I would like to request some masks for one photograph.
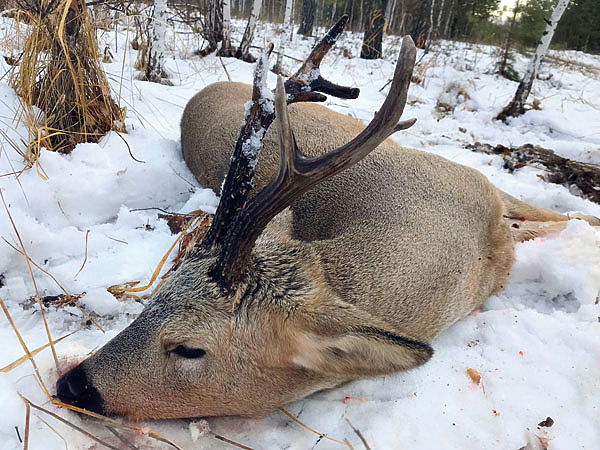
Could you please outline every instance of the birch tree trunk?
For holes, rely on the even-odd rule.
[[[499,120],[506,121],[508,117],[518,117],[526,112],[524,105],[531,91],[533,83],[537,75],[541,63],[548,50],[557,25],[562,15],[569,4],[571,0],[559,0],[553,11],[550,20],[546,21],[547,25],[534,55],[529,64],[528,68],[519,85],[512,100],[495,119]]]
[[[149,81],[159,83],[163,82],[163,78],[168,78],[165,69],[166,41],[165,42],[167,28],[166,24],[167,4],[167,0],[154,0],[154,5],[152,25],[152,37],[148,53],[148,62],[146,68],[146,80]]]
[[[430,44],[431,36],[434,26],[434,12],[436,1],[437,0],[432,0],[431,3],[430,12],[429,23],[429,27],[427,31],[425,46],[425,52],[428,52]]]
[[[221,47],[219,55],[228,57],[233,56],[233,51],[231,47],[231,0],[222,0],[223,20],[223,28],[222,33],[223,35]]]
[[[387,3],[385,11],[385,15],[384,36],[385,34],[386,36],[389,31],[391,25],[393,14],[396,4],[396,0],[388,0]]]
[[[451,18],[453,17],[454,13],[454,8],[456,0],[452,0],[451,4],[450,5],[447,18],[444,29],[444,33],[443,34],[445,38],[449,38],[449,33]]]
[[[254,62],[254,58],[250,54],[250,46],[252,42],[254,36],[254,32],[256,24],[262,5],[262,0],[254,0],[251,11],[246,28],[239,46],[237,50],[236,57],[245,61]]]
[[[435,31],[436,29],[436,35],[439,35],[439,33],[441,22],[443,12],[445,4],[445,0],[441,0],[440,8],[437,19],[436,24]]]
[[[400,23],[398,27],[398,31],[401,36],[405,35],[404,34],[404,25],[407,13],[403,11],[401,15],[401,19]]]
[[[283,57],[285,52],[286,46],[289,40],[289,32],[293,26],[291,19],[292,6],[293,0],[286,0],[285,5],[285,10],[280,37],[280,44],[278,50],[277,48],[278,53],[276,63],[273,69],[274,72],[280,74],[284,72],[283,61]]]
[[[332,6],[330,22],[329,23],[330,27],[332,25],[335,17],[336,12],[337,2],[334,2]]]

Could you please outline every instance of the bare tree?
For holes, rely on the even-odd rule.
[[[262,4],[262,0],[254,0],[252,5],[252,9],[248,20],[246,28],[239,46],[237,50],[236,57],[244,60],[253,62],[254,58],[250,54],[250,46],[252,42],[254,36],[254,32],[257,20],[261,10]]]
[[[223,26],[222,37],[222,41],[221,48],[219,52],[220,55],[229,57],[234,55],[231,45],[231,0],[222,0],[223,21],[222,22]]]
[[[278,53],[276,63],[273,69],[274,72],[279,73],[284,73],[283,58],[286,47],[289,40],[290,32],[293,26],[293,21],[291,17],[293,0],[286,0],[285,5],[285,11],[281,31],[280,44],[278,49]]]
[[[444,10],[445,2],[445,0],[441,0],[440,9],[438,14],[435,28],[436,34],[436,38],[439,36],[441,21]],[[432,13],[433,15],[433,11],[432,9]]]
[[[301,23],[297,33],[305,36],[309,36],[312,34],[316,12],[316,0],[303,0],[303,4],[302,15]]]
[[[368,7],[367,23],[365,25],[365,29],[360,57],[364,59],[377,59],[381,57],[382,53],[382,42],[385,23],[384,12],[386,5],[386,0],[369,0]]]
[[[516,117],[525,113],[525,103],[530,93],[541,63],[548,50],[557,25],[565,10],[569,4],[571,0],[559,0],[553,11],[550,20],[546,21],[547,25],[539,43],[535,53],[530,62],[528,68],[519,85],[512,100],[495,119],[499,120],[506,121],[508,117]]]
[[[201,32],[202,36],[208,43],[205,48],[198,52],[198,55],[205,56],[217,50],[219,42],[223,40],[223,5],[222,0],[200,0],[200,7],[201,17],[200,21],[201,25]]]
[[[413,20],[412,28],[410,33],[418,48],[424,48],[426,42],[426,38],[430,23],[430,17],[432,2],[432,0],[422,0],[421,4],[418,8]]]
[[[520,0],[517,1],[513,9],[513,13],[508,31],[506,33],[502,54],[497,66],[497,72],[504,77],[513,81],[519,81],[518,74],[510,62],[511,58],[510,49],[512,39],[515,27],[517,15],[520,9]]]
[[[146,80],[159,83],[163,83],[168,78],[165,69],[166,41],[165,42],[167,27],[166,21],[167,11],[167,0],[154,0],[154,5],[152,27],[152,38],[150,46],[148,50],[148,61],[145,74]]]
[[[384,35],[388,33],[391,27],[391,24],[394,13],[396,6],[396,0],[388,0],[386,6],[384,19],[385,19],[384,31]]]
[[[432,33],[434,25],[434,12],[436,1],[437,0],[431,0],[430,12],[429,23],[429,28],[428,28],[425,40],[425,52],[428,52],[430,44],[431,38]]]

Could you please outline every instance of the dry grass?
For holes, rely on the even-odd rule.
[[[87,10],[79,0],[21,0],[17,14],[28,24],[28,34],[19,66],[11,74],[10,83],[21,99],[23,109],[19,117],[29,130],[29,142],[25,157],[30,165],[37,160],[41,148],[66,153],[70,152],[79,142],[94,142],[111,130],[123,131],[124,112],[112,99],[106,76],[100,64],[100,57],[94,30],[87,14]],[[17,20],[17,33],[24,26]]]
[[[118,285],[111,286],[106,290],[119,300],[130,299],[141,301],[141,298],[134,294],[147,290],[154,284],[175,246],[179,243],[179,247],[172,266],[162,277],[163,280],[181,265],[185,256],[196,244],[200,242],[210,225],[212,216],[199,210],[186,214],[159,214],[159,217],[167,219],[170,228],[173,233],[179,233],[179,235],[165,254],[154,271],[148,283],[142,286],[138,286],[139,281],[133,281]]]

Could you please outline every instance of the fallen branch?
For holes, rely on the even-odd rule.
[[[534,166],[547,172],[539,177],[545,181],[567,187],[573,194],[594,202],[600,204],[600,166],[595,164],[580,162],[559,156],[552,150],[529,144],[518,147],[506,147],[502,145],[493,146],[477,142],[464,147],[475,152],[501,156],[504,161],[504,168],[511,173],[525,166]]]

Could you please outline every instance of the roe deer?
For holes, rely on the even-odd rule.
[[[208,232],[173,274],[156,290],[142,314],[108,344],[59,379],[56,390],[61,400],[95,412],[153,419],[224,415],[264,416],[280,406],[314,392],[358,378],[390,374],[422,365],[432,357],[431,339],[476,308],[505,285],[514,260],[514,242],[543,232],[538,226],[511,228],[511,219],[565,222],[569,217],[527,205],[494,188],[479,172],[425,152],[401,148],[386,138],[415,121],[400,122],[417,52],[410,37],[404,38],[391,88],[383,105],[366,129],[360,122],[314,104],[294,104],[287,110],[286,103],[323,100],[322,92],[346,98],[357,96],[357,92],[323,80],[317,71],[322,58],[335,41],[348,18],[342,19],[317,46],[296,75],[284,83],[279,77],[274,101],[265,84],[268,61],[265,56],[258,61],[253,89],[235,82],[210,85],[190,101],[182,119],[182,142],[185,159],[200,183],[217,190],[230,162],[218,209]],[[246,100],[254,98],[234,149],[233,145]],[[265,131],[273,120],[278,122],[278,134]],[[257,165],[260,140],[265,144]],[[253,181],[257,184],[257,193],[251,192]]]

